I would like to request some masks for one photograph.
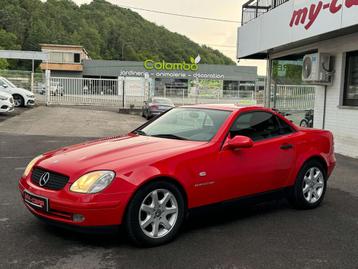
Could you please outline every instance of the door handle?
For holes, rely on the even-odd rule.
[[[290,144],[284,143],[286,144],[282,144],[280,147],[280,149],[285,150],[287,150],[293,148],[293,146],[294,145]]]

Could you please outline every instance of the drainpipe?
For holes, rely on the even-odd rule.
[[[271,89],[271,78],[272,64],[272,60],[271,60],[269,55],[268,54],[267,65],[266,78],[266,82],[264,98],[264,106],[266,107],[270,107],[270,103]]]
[[[322,129],[325,129],[326,111],[326,104],[327,106],[326,102],[327,104],[326,98],[327,100],[327,85],[325,85],[324,90],[324,97],[323,112],[323,116]]]

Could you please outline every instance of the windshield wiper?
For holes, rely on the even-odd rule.
[[[180,140],[189,140],[186,138],[182,137],[172,134],[156,134],[151,136],[155,137],[168,138]]]
[[[140,130],[135,130],[137,131],[131,132],[138,135],[141,135],[146,136],[147,135],[144,131]]]

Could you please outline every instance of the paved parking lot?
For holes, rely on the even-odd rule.
[[[140,117],[134,116],[129,117],[112,112],[101,113],[76,110],[78,114],[63,121],[64,128],[54,127],[48,122],[49,128],[38,131],[30,126],[36,123],[31,117],[32,113],[42,113],[47,119],[40,119],[41,125],[46,126],[45,122],[62,118],[58,114],[61,110],[50,111],[52,107],[23,113],[18,116],[0,123],[0,178],[1,182],[0,197],[0,268],[182,268],[349,268],[356,269],[358,264],[358,160],[337,156],[338,161],[336,170],[330,179],[326,199],[322,206],[315,210],[303,211],[294,210],[283,200],[266,202],[255,205],[245,205],[236,203],[219,205],[195,210],[190,216],[177,240],[168,245],[149,249],[139,249],[130,245],[122,232],[106,235],[85,235],[46,226],[33,217],[23,206],[17,190],[17,182],[25,166],[32,157],[48,150],[82,141],[105,134],[109,135],[127,132],[143,121]],[[79,120],[79,116],[90,117],[96,123],[106,120],[110,121],[111,130],[103,124],[104,131],[89,131],[80,137],[80,129],[68,134],[71,120],[75,122]],[[10,126],[11,121],[26,127],[21,135],[20,129]],[[88,129],[94,128],[93,123],[87,123]],[[4,126],[15,132],[4,132]],[[74,113],[68,108],[66,115]],[[56,133],[49,129],[56,128]],[[80,122],[86,122],[83,117]]]
[[[37,107],[28,109],[24,108],[19,109],[14,115],[0,117],[7,120],[0,121],[0,132],[16,134],[55,136],[86,137],[97,137],[110,136],[127,133],[145,122],[144,118],[134,115],[119,114],[114,111],[99,110],[89,109],[85,107],[58,107],[37,106]]]

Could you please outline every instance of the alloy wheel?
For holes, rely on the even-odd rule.
[[[141,204],[139,211],[139,223],[142,230],[148,237],[157,239],[163,237],[169,233],[175,225],[178,217],[178,205],[176,197],[169,190],[165,189],[157,189],[150,192],[144,199]]]
[[[14,101],[14,106],[17,107],[21,106],[22,104],[22,100],[20,96],[17,95],[13,97]]]
[[[322,196],[323,194],[325,181],[324,180],[324,176],[322,172],[319,168],[315,167],[311,167],[306,173],[304,177],[302,191],[303,191],[303,195],[305,199],[308,203],[313,204],[317,202]]]

